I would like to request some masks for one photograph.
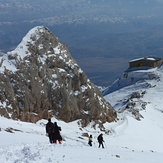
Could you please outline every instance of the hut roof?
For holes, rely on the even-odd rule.
[[[136,59],[129,61],[129,63],[139,61],[144,60],[157,61],[162,59],[160,58],[150,56],[146,57]]]

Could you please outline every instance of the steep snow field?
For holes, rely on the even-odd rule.
[[[99,163],[162,163],[163,161],[163,105],[163,71],[161,67],[160,69],[152,69],[145,72],[155,75],[154,78],[143,78],[132,84],[126,84],[126,86],[105,96],[105,99],[111,103],[119,113],[118,114],[118,122],[103,124],[110,131],[109,134],[104,133],[105,147],[104,149],[98,148],[97,137],[101,132],[97,125],[95,129],[90,125],[83,129],[78,124],[77,122],[67,123],[52,118],[53,123],[55,120],[62,129],[61,133],[64,139],[63,144],[50,144],[45,132],[45,125],[48,120],[41,120],[34,124],[11,120],[0,116],[0,163],[45,163],[49,162],[56,163]],[[127,104],[126,99],[129,99],[131,94],[136,91],[136,92],[146,92],[141,98],[133,98],[129,100],[136,102],[136,104],[134,109],[139,111],[142,117],[138,120],[136,120],[133,114],[127,110],[123,111],[122,110]],[[88,138],[83,136],[84,133],[93,134],[93,145],[91,148],[88,144]],[[143,103],[146,103],[146,108],[144,109],[141,107]],[[138,74],[138,70],[132,73],[132,76]],[[121,80],[119,82],[128,82],[131,80]],[[160,78],[155,78],[157,75]]]
[[[0,163],[31,163],[35,162],[44,163],[50,162],[57,163],[65,162],[66,163],[81,163],[85,162],[104,163],[113,162],[130,163],[136,163],[140,162],[145,163],[154,163],[157,159],[157,163],[161,163],[163,160],[163,143],[162,139],[163,133],[163,124],[162,127],[160,121],[151,121],[151,118],[154,113],[158,112],[152,109],[152,113],[144,112],[146,115],[146,120],[139,122],[131,117],[127,117],[122,120],[116,124],[106,124],[106,126],[110,126],[116,132],[110,135],[104,134],[105,145],[105,149],[98,148],[98,144],[96,140],[99,133],[98,128],[96,131],[88,127],[88,128],[82,130],[78,129],[76,122],[67,124],[61,121],[57,121],[62,128],[62,135],[64,138],[63,144],[50,144],[46,135],[45,137],[45,131],[44,124],[47,122],[44,120],[40,121],[36,124],[26,123],[18,121],[9,120],[0,116],[1,127],[0,138]],[[80,135],[87,132],[93,135],[93,147],[89,147],[87,144],[87,138]],[[6,132],[7,128],[13,131],[14,133]],[[157,115],[152,118],[154,119]]]

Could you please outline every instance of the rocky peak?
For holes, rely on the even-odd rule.
[[[71,56],[67,46],[63,43],[51,32],[46,28],[39,26],[30,30],[16,49],[6,54],[0,58],[0,114],[6,117],[14,119],[19,119],[25,121],[35,122],[40,119],[47,118],[54,116],[67,122],[73,121],[81,118],[83,127],[93,120],[97,122],[110,122],[114,121],[116,117],[116,113],[110,104],[104,99],[99,91],[93,83],[92,84],[83,71]]]

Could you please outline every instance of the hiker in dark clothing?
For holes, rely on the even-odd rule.
[[[53,141],[56,145],[58,140],[59,144],[62,144],[62,138],[60,134],[61,129],[62,128],[58,126],[57,123],[56,121],[54,124],[54,130],[53,137]]]
[[[103,149],[104,147],[103,142],[104,142],[103,138],[103,134],[100,134],[97,139],[98,139],[99,147],[100,148],[101,144]]]
[[[48,119],[48,123],[46,125],[46,132],[49,138],[50,143],[53,143],[53,138],[54,126],[52,122],[51,123],[51,119]]]

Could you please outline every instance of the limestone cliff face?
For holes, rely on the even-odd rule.
[[[71,56],[67,46],[63,43],[51,32],[46,28],[39,26],[30,30],[14,51],[10,52],[0,58],[0,114],[6,117],[14,119],[19,119],[24,121],[35,122],[40,119],[45,118],[45,119],[54,116],[67,122],[79,119],[82,119],[83,125],[87,125],[91,121],[109,122],[114,121],[116,117],[116,113],[110,104],[105,101],[96,86],[92,83],[90,81],[82,70]]]

